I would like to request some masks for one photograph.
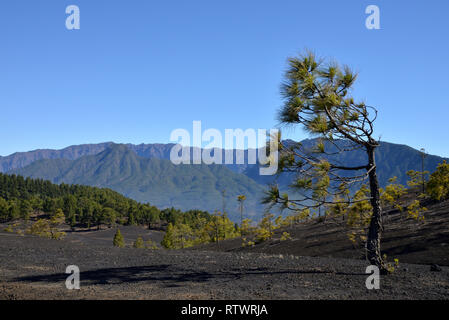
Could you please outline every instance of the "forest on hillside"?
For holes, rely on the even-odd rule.
[[[352,205],[335,204],[326,206],[320,213],[307,209],[286,216],[276,215],[267,211],[261,220],[256,223],[244,216],[244,195],[238,196],[241,216],[239,223],[232,222],[225,212],[216,211],[212,213],[198,210],[183,211],[173,208],[160,209],[150,204],[137,202],[109,189],[79,185],[55,184],[45,180],[26,178],[15,175],[0,174],[0,223],[9,223],[19,220],[27,222],[36,221],[30,229],[31,231],[54,224],[66,223],[73,231],[78,228],[99,228],[103,226],[112,227],[122,225],[143,225],[149,228],[161,228],[166,231],[162,244],[165,248],[178,249],[211,242],[216,242],[241,236],[243,246],[250,246],[271,238],[275,230],[315,218],[322,220],[329,219],[337,219],[347,225],[349,238],[354,242],[364,241],[365,230],[371,214],[371,209],[368,200],[359,201]],[[428,172],[409,171],[408,187],[425,189],[421,197],[443,200],[449,197],[449,164],[443,162],[431,176]],[[385,189],[381,190],[383,207],[395,207],[403,211],[409,218],[424,219],[425,211],[419,200],[403,201],[408,189],[393,178]],[[361,199],[367,199],[369,192],[365,184],[354,195]],[[40,231],[35,234],[53,237],[53,232],[44,232]],[[291,237],[286,231],[281,239],[287,240]]]
[[[66,223],[72,228],[80,227],[89,228],[103,225],[112,226],[116,224],[141,225],[151,226],[162,221],[176,222],[182,215],[183,219],[194,214],[205,216],[209,213],[198,211],[192,211],[185,213],[175,209],[169,209],[161,210],[150,204],[137,202],[107,188],[100,188],[81,185],[54,184],[47,180],[26,178],[15,175],[0,174],[0,222],[7,222],[20,219],[26,221],[35,215],[45,214],[51,216],[60,210],[64,214]]]

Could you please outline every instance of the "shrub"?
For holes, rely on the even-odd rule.
[[[251,240],[245,239],[247,238],[242,238],[242,247],[251,247],[255,246],[255,242]]]
[[[56,216],[50,220],[42,219],[37,220],[31,227],[26,230],[27,234],[35,235],[46,238],[58,240],[62,239],[67,234],[64,232],[60,232],[56,227],[60,221],[60,217]]]
[[[117,229],[116,233],[113,240],[113,245],[117,247],[123,248],[125,246],[124,239],[123,235],[121,234],[120,229]]]
[[[50,226],[48,220],[43,219],[39,219],[28,229],[27,230],[27,234],[36,235],[41,237],[50,238],[51,238]]]
[[[433,199],[438,200],[443,200],[449,198],[449,163],[448,165],[445,160],[443,163],[439,164],[435,172],[431,174],[429,181],[426,188],[427,192]]]
[[[14,232],[12,225],[8,225],[4,230],[5,232],[12,233]]]
[[[159,248],[156,243],[155,244],[152,240],[148,240],[145,244],[145,248],[148,249],[154,250],[158,250]]]
[[[287,232],[283,232],[282,237],[281,235],[280,241],[292,240],[290,239],[292,239],[290,234]]]
[[[143,240],[141,236],[139,236],[133,244],[133,247],[136,248],[141,249],[145,247],[144,241]]]

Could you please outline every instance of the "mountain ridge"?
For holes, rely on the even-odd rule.
[[[224,166],[216,165],[174,165],[167,159],[147,158],[141,157],[124,145],[113,144],[99,154],[80,157],[76,160],[58,159],[46,159],[37,161],[24,168],[7,172],[33,178],[39,178],[49,180],[55,183],[78,184],[99,187],[106,187],[123,194],[140,202],[148,202],[160,208],[171,207],[207,210],[211,212],[222,209],[221,190],[227,190],[225,199],[228,204],[233,204],[238,194],[247,194],[249,214],[257,215],[257,210],[261,207],[259,203],[264,190],[261,186],[244,175],[233,172]],[[230,214],[235,216],[236,212],[229,207]]]
[[[173,206],[183,210],[196,209],[212,211],[223,209],[221,192],[224,188],[228,194],[225,198],[226,206],[234,219],[238,216],[237,194],[247,195],[246,208],[249,214],[260,216],[264,210],[259,201],[268,183],[278,183],[282,189],[286,189],[288,185],[294,178],[294,174],[282,174],[278,176],[259,176],[259,164],[248,164],[220,165],[174,165],[169,159],[170,151],[174,144],[116,144],[111,141],[102,144],[73,146],[60,150],[33,152],[30,158],[20,159],[21,153],[14,154],[13,161],[0,158],[0,168],[6,163],[20,166],[29,162],[26,166],[6,171],[6,173],[50,180],[55,183],[81,184],[110,188],[140,202],[148,202],[161,208]],[[399,184],[407,184],[406,170],[421,170],[421,156],[419,151],[405,145],[382,142],[376,153],[380,185],[385,186],[389,178],[397,175]],[[362,152],[344,153],[340,160],[345,164],[364,163],[366,155]],[[437,165],[447,159],[436,156],[428,155],[425,160],[425,170],[434,171]],[[308,139],[301,142],[310,148],[316,140]],[[30,160],[46,156],[53,157],[48,159]],[[245,160],[249,151],[245,150]]]

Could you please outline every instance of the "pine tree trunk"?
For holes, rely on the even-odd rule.
[[[243,221],[243,202],[241,202],[240,205],[240,215],[241,216],[240,219],[241,217],[240,221],[241,219],[240,223],[241,221],[240,226],[240,235],[242,239],[243,237],[242,229]]]
[[[380,199],[379,184],[376,171],[375,156],[375,148],[369,147],[367,150],[369,162],[369,179],[371,199],[371,204],[373,212],[368,232],[366,249],[367,251],[367,258],[370,263],[379,267],[382,273],[385,273],[387,269],[385,267],[381,252],[381,237],[383,229],[382,222],[382,211],[380,203]]]

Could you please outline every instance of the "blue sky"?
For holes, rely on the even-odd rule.
[[[204,129],[211,128],[271,128],[277,126],[276,113],[281,104],[279,88],[287,58],[309,47],[318,54],[348,64],[360,73],[354,94],[380,110],[375,133],[385,141],[406,144],[416,148],[424,147],[430,153],[449,157],[449,58],[448,24],[449,0],[415,1],[350,0],[346,1],[223,0],[187,1],[108,0],[54,0],[38,1],[8,0],[0,3],[0,115],[0,156],[40,148],[61,148],[69,145],[109,141],[137,143],[168,142],[172,130],[178,128],[192,129],[192,121],[201,119]],[[78,5],[81,12],[81,29],[69,31],[65,26],[65,7],[72,4]],[[381,30],[365,29],[365,9],[370,3],[380,7]],[[284,131],[284,137],[299,139],[307,137],[299,130]]]

